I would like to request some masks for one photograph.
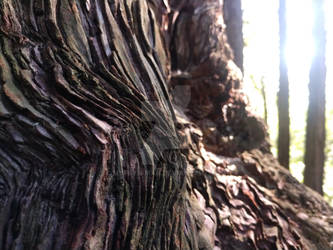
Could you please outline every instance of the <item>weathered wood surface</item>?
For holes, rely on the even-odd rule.
[[[279,166],[270,153],[265,124],[249,112],[245,95],[241,92],[241,72],[233,63],[226,37],[222,11],[222,1],[207,0],[173,1],[116,0],[112,1],[92,0],[53,0],[37,1],[1,0],[0,6],[0,250],[61,249],[299,249],[330,249],[333,238],[332,209],[318,196],[292,178],[288,172]]]

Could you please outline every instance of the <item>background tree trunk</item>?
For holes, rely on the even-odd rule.
[[[288,74],[286,58],[285,59],[286,39],[287,28],[286,19],[286,0],[280,0],[279,11],[279,24],[280,46],[280,76],[278,96],[278,129],[279,127],[278,136],[278,159],[280,164],[289,170],[289,163],[290,155],[289,157],[290,147],[290,128],[289,105],[289,89]]]
[[[324,5],[324,1],[313,1],[313,10],[314,17],[313,36],[315,40],[315,52],[310,71],[309,96],[309,102],[306,133],[306,141],[305,160],[304,183],[321,194],[323,194],[323,181],[325,157],[325,90],[326,67],[325,63],[326,43],[325,18]]]
[[[244,71],[243,64],[243,50],[244,44],[242,27],[243,29],[243,24],[241,0],[224,0],[224,4],[223,6],[224,12],[223,12],[226,25],[226,33],[228,42],[233,52],[233,60],[242,72]]]
[[[0,210],[0,248],[4,250],[84,249],[89,250],[114,249],[330,249],[333,235],[332,228],[333,211],[321,197],[295,180],[271,155],[264,123],[248,111],[246,98],[241,89],[241,74],[232,59],[225,33],[221,1],[210,0],[176,1],[148,1],[140,0],[112,1],[92,0],[88,1],[68,0],[23,1],[3,0],[0,4]]]

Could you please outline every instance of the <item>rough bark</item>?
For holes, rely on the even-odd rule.
[[[286,0],[280,0],[279,9],[279,28],[280,42],[279,40],[280,48],[280,72],[278,98],[278,159],[280,164],[289,170],[290,150],[290,128],[289,105],[289,86],[287,64],[285,54],[287,33],[286,16]]]
[[[241,92],[241,73],[234,63],[226,40],[221,1],[146,1],[142,0],[110,1],[95,0],[87,1],[64,0],[27,1],[3,0],[0,4],[0,198],[0,248],[4,250],[84,249],[88,250],[115,249],[330,249],[333,235],[332,225],[333,211],[319,196],[295,180],[271,155],[264,123],[249,112],[245,95]]]
[[[304,183],[321,194],[323,194],[323,181],[325,157],[325,90],[326,67],[325,63],[326,43],[325,18],[324,1],[313,1],[313,12],[314,16],[313,35],[315,42],[315,54],[313,58],[310,71],[309,94],[309,103],[307,119],[306,138],[306,145],[304,161],[305,162],[304,179]]]

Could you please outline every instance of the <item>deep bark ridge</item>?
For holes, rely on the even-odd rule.
[[[0,7],[0,249],[84,249],[88,250],[111,249],[214,249],[330,249],[333,238],[332,225],[332,209],[319,197],[294,180],[287,171],[280,167],[270,153],[265,126],[261,120],[249,112],[245,95],[241,91],[241,75],[232,60],[232,54],[226,41],[222,9],[223,1],[163,1],[127,0],[123,1],[81,0],[53,0],[37,1],[2,0]]]

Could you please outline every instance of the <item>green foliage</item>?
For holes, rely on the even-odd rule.
[[[302,122],[302,128],[294,128],[291,124],[290,135],[291,139],[290,150],[290,171],[293,175],[298,181],[303,182],[303,175],[304,165],[303,161],[304,157],[305,141],[305,123]],[[291,123],[295,122],[292,118]]]

